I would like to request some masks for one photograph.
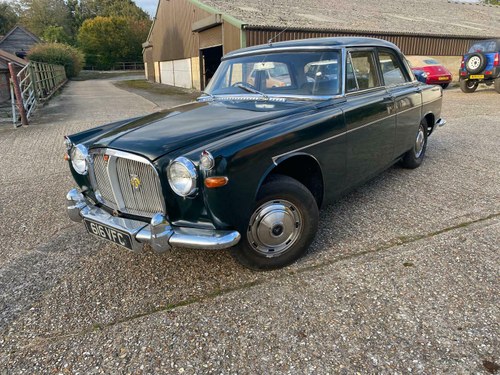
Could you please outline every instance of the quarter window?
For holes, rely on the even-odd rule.
[[[380,86],[379,80],[373,54],[371,51],[354,51],[349,54],[346,70],[346,91],[352,91],[363,90]]]
[[[387,86],[402,84],[408,81],[405,76],[403,72],[404,72],[401,64],[394,54],[387,52],[379,52],[379,60],[385,84]]]

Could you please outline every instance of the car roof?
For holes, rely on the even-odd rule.
[[[399,51],[399,48],[394,44],[384,40],[375,38],[359,37],[331,37],[327,38],[317,38],[305,39],[281,42],[277,42],[249,47],[230,52],[223,57],[223,59],[244,55],[248,55],[276,51],[283,51],[288,49],[292,50],[303,49],[320,49],[324,48],[331,49],[338,49],[348,47],[371,47],[375,46],[392,48]]]

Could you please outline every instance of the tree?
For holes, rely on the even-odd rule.
[[[0,2],[0,35],[4,35],[10,31],[17,23],[19,18],[17,12],[12,4],[5,2]]]
[[[50,27],[59,27],[61,28],[60,32],[65,34],[66,39],[71,39],[73,34],[72,21],[70,12],[64,0],[19,0],[22,8],[21,21],[25,25],[33,32],[37,35],[43,37],[45,31]]]
[[[80,3],[81,13],[85,19],[93,18],[98,16],[107,17],[117,16],[122,17],[147,20],[149,18],[148,14],[139,7],[131,0],[81,0]]]
[[[58,26],[48,26],[44,31],[42,37],[43,40],[47,42],[51,42],[60,43],[70,44],[72,40],[71,36],[67,34],[63,28],[64,27]]]
[[[500,0],[483,0],[483,3],[493,5],[499,5],[500,7]]]
[[[78,33],[78,43],[86,56],[87,65],[95,66],[99,69],[111,69],[115,63],[121,61],[137,61],[142,59],[142,42],[146,39],[149,28],[150,20],[141,20],[122,17],[101,17],[99,16],[92,19],[88,19],[84,21]]]

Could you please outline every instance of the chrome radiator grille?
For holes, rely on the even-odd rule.
[[[151,217],[156,213],[165,211],[164,208],[161,187],[158,175],[155,169],[148,160],[136,155],[109,149],[101,150],[92,152],[92,160],[91,177],[96,196],[100,202],[109,207],[127,213],[135,215]]]

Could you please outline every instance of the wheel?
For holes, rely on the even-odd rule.
[[[263,185],[259,193],[247,226],[240,231],[242,237],[238,245],[232,249],[232,255],[245,267],[256,270],[269,270],[283,267],[292,263],[305,253],[314,238],[317,231],[319,216],[318,206],[312,194],[306,187],[296,180],[287,176],[276,175]]]
[[[476,90],[478,86],[478,82],[475,80],[469,80],[463,79],[465,80],[460,80],[460,86],[461,90],[465,93],[472,93]]]
[[[470,73],[473,74],[483,71],[487,64],[487,60],[485,56],[481,53],[477,52],[479,53],[474,53],[470,55],[465,63],[466,70]]]
[[[441,84],[441,86],[443,89],[443,90],[447,88],[449,85],[449,83],[443,83],[445,84]]]
[[[404,155],[402,159],[402,166],[409,169],[413,169],[419,167],[424,159],[427,143],[427,139],[428,135],[427,130],[427,123],[422,122],[419,126],[418,130],[416,134],[414,146],[408,151]]]
[[[500,93],[500,77],[499,77],[494,80],[494,88],[497,93]]]

